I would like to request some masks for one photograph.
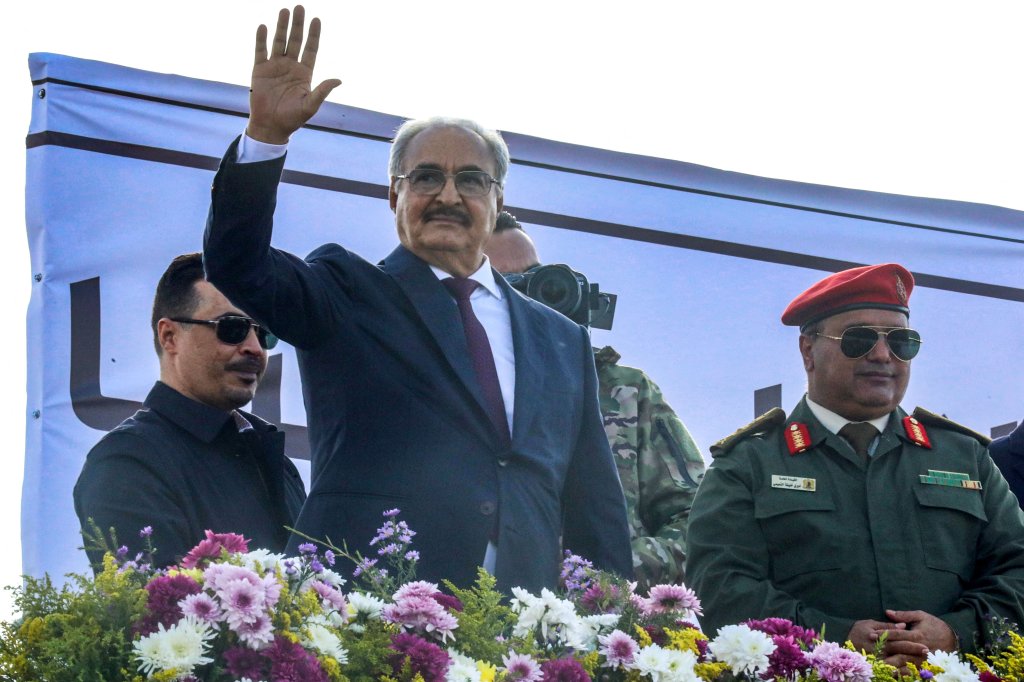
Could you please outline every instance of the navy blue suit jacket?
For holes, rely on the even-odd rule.
[[[989,453],[1010,486],[1011,490],[1017,498],[1020,506],[1024,509],[1024,421],[1008,435],[994,440],[989,444]]]
[[[304,260],[270,247],[272,220],[283,159],[250,164],[234,164],[234,145],[222,163],[215,180],[204,246],[208,277],[226,296],[297,348],[312,451],[312,490],[297,522],[298,531],[374,555],[367,543],[381,524],[383,511],[396,506],[414,531],[421,579],[470,584],[482,562],[489,535],[498,530],[497,580],[503,591],[517,585],[533,590],[556,585],[562,546],[590,559],[599,567],[631,576],[631,557],[624,501],[601,421],[591,347],[586,329],[518,293],[497,277],[509,304],[516,365],[514,421],[510,446],[489,421],[471,364],[457,305],[424,261],[401,246],[376,266],[334,244],[322,246]]]

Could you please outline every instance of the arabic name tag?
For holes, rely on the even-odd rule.
[[[814,492],[816,488],[816,479],[800,477],[776,475],[772,475],[771,480],[771,487],[781,489]]]

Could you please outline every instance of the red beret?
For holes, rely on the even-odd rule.
[[[785,310],[781,319],[783,324],[803,327],[827,317],[850,310],[872,308],[895,310],[909,315],[908,301],[914,285],[912,273],[894,262],[850,269],[836,273],[816,283],[794,299]]]

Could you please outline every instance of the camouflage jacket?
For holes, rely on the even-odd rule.
[[[601,409],[607,435],[625,494],[635,573],[639,590],[660,583],[678,583],[682,581],[685,562],[686,533],[690,509],[698,484],[704,475],[705,463],[687,429],[664,399],[658,386],[641,370],[616,364],[621,355],[607,346],[595,352]]]

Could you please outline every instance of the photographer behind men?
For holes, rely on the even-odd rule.
[[[620,356],[610,345],[594,352],[599,382],[599,399],[606,432],[626,499],[635,578],[641,590],[658,583],[682,583],[686,557],[685,546],[689,510],[706,465],[686,428],[663,398],[657,385],[641,370],[616,364]],[[504,274],[514,287],[529,290],[532,296],[582,324],[609,329],[608,300],[600,299],[597,310],[590,310],[586,280],[565,266],[542,266],[533,242],[512,215],[502,210],[485,249],[493,267]],[[512,273],[527,273],[525,277],[511,277]],[[577,289],[581,305],[574,305]]]
[[[119,542],[134,550],[141,549],[140,528],[151,527],[157,567],[174,564],[202,539],[206,530],[240,533],[250,541],[250,547],[283,552],[289,535],[285,526],[292,526],[306,496],[296,466],[284,455],[284,434],[262,419],[238,409],[251,401],[267,364],[267,352],[277,341],[204,279],[201,253],[176,256],[157,284],[151,320],[155,348],[160,361],[160,378],[147,396],[142,409],[104,436],[89,454],[74,490],[75,510],[85,531],[91,518],[105,534],[113,526]],[[92,548],[88,555],[95,566],[102,561],[102,552]]]

